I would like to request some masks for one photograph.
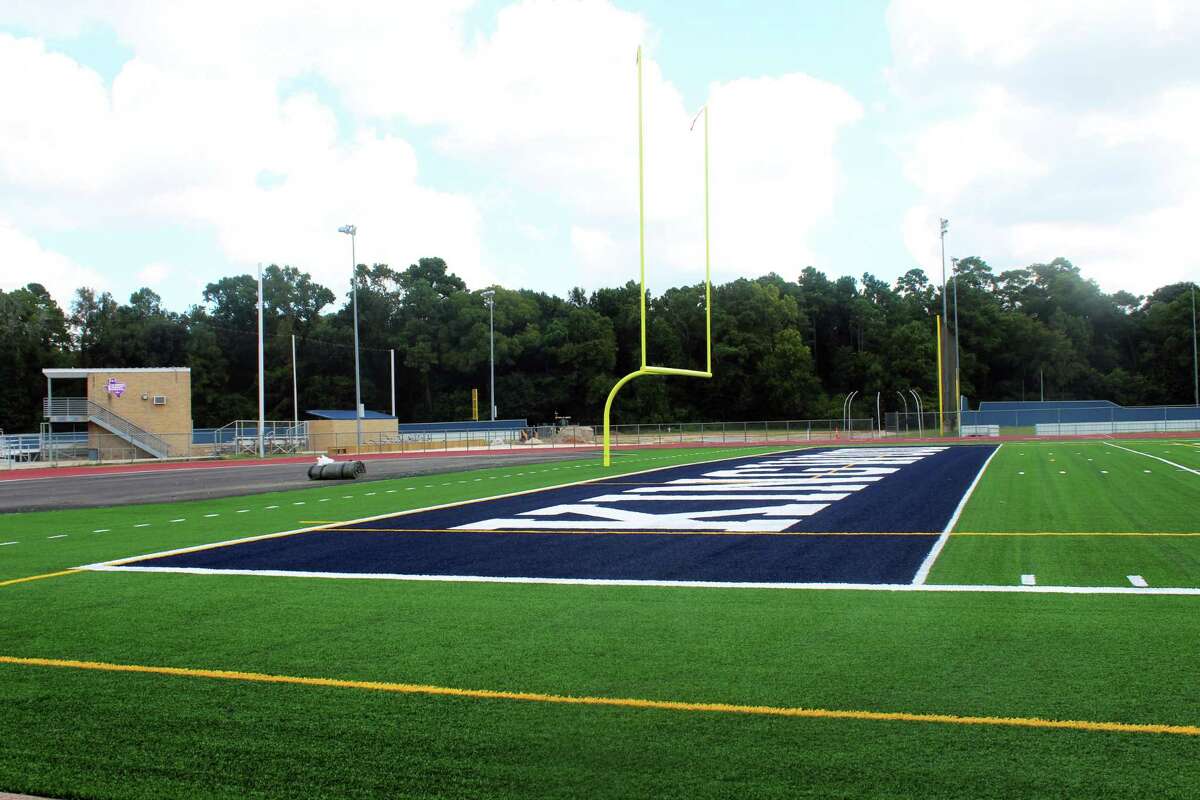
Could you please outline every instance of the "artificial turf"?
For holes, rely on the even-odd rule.
[[[1200,655],[1197,597],[774,590],[362,581],[242,576],[83,572],[0,587],[0,654],[557,694],[839,709],[1197,725],[1200,699],[1184,675]],[[0,664],[0,788],[64,798],[503,797],[1193,797],[1200,795],[1200,737],[899,722],[755,717],[735,714],[555,705]],[[169,506],[11,515],[1,518],[38,547],[0,549],[0,574],[25,575],[88,562],[301,526],[301,520],[358,517],[599,476],[599,466],[571,463],[410,479]],[[1139,509],[1106,529],[1190,528],[1177,506],[1196,506],[1193,483],[1155,481],[1158,461],[1118,451],[1104,457],[1068,443],[1034,457],[1008,443],[994,459],[960,521],[958,530],[1046,530],[1048,525],[1097,524],[1104,514],[1054,507],[1079,486],[1094,486],[1080,504],[1122,506],[1110,493],[1122,491]],[[1014,584],[1012,544],[1041,538],[951,536],[931,579],[975,574]],[[631,471],[738,452],[649,451],[621,466]],[[1074,472],[1105,469],[1119,481],[1059,482],[1063,462]],[[1071,537],[1085,553],[1111,540]]]
[[[1162,534],[1200,534],[1200,475],[1148,457],[1154,455],[1193,470],[1200,464],[1200,448],[1186,443],[1120,441],[1109,445],[1102,442],[1006,443],[994,457],[930,575],[931,583],[1017,584],[1025,573],[1035,575],[1039,584],[1087,586],[1130,586],[1128,575],[1140,575],[1153,587],[1200,587],[1200,535],[1157,535]]]
[[[846,592],[807,592],[351,581],[143,574],[83,573],[9,589],[25,611],[0,623],[5,654],[567,694],[811,707],[1187,724],[1200,720],[1200,700],[1178,670],[1200,656],[1200,623],[1193,598]],[[1054,794],[1187,796],[1200,790],[1200,737],[995,729],[919,723],[749,719],[732,715],[623,709],[566,709],[536,703],[388,695],[329,688],[226,685],[200,679],[101,673],[3,665],[0,689],[7,712],[0,722],[0,786],[61,796],[207,796],[563,796],[584,791],[591,796],[864,796],[974,797]]]
[[[779,447],[705,448],[628,450],[615,455],[612,469],[602,468],[599,458],[503,467],[366,482],[323,482],[309,489],[172,503],[10,514],[0,515],[0,544],[0,558],[0,582],[102,561],[254,535],[309,527],[315,522],[335,522],[597,478],[677,464],[779,451]]]

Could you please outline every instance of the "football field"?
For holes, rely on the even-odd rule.
[[[1187,675],[1200,650],[1200,443],[1120,440],[891,447],[652,449],[622,452],[608,471],[593,460],[488,469],[185,503],[5,515],[0,527],[0,789],[57,797],[517,796],[826,797],[1196,796],[1200,789],[1200,699]]]

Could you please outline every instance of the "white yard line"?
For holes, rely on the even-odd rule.
[[[1200,470],[1193,469],[1160,457],[1140,451],[1134,450],[1105,440],[1105,445],[1153,459],[1172,466],[1184,471],[1200,476]]]
[[[1024,586],[1036,586],[1036,576],[1033,574],[1021,574],[1021,584]]]
[[[1140,575],[1128,575],[1127,580],[1135,587],[1144,588],[1148,586],[1148,582]]]
[[[47,539],[54,539],[65,538],[68,536],[65,534],[59,534],[61,535],[56,535],[48,536]]]
[[[967,490],[964,494],[943,531],[929,552],[912,580],[912,584],[918,586],[925,585],[933,565],[947,542],[965,507],[991,461],[1002,448],[1004,443],[1000,443],[984,462]]]
[[[0,546],[6,546],[19,544],[19,541],[10,541],[6,542],[0,542]]]
[[[1200,596],[1200,587],[1144,587],[1125,586],[1107,587],[1081,586],[926,584],[790,583],[613,579],[549,578],[371,573],[339,573],[335,572],[204,568],[190,567],[154,567],[124,566],[112,563],[102,563],[81,567],[89,571],[178,573],[200,575],[243,575],[248,576],[409,581],[606,586],[750,589],[833,590],[908,592],[949,592],[1117,595],[1171,595]]]

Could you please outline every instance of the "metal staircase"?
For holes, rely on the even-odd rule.
[[[44,398],[44,416],[51,421],[86,421],[94,423],[132,445],[155,457],[166,458],[172,455],[171,445],[164,439],[143,429],[127,419],[86,398],[72,397],[56,398]]]

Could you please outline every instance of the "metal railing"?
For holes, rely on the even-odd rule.
[[[90,407],[91,401],[85,397],[53,397],[51,398],[43,398],[43,412],[45,417],[59,417],[63,416],[86,417],[90,415]]]
[[[173,452],[171,445],[163,438],[147,431],[129,420],[86,398],[72,397],[44,398],[43,405],[44,413],[47,418],[62,416],[85,417],[138,448],[156,457],[170,457]]]
[[[887,412],[885,416],[885,435],[906,437],[922,435],[926,437],[1073,437],[1078,436],[1156,434],[1200,434],[1200,408],[1193,406],[1172,406],[1168,407],[1113,407],[978,411],[946,412],[940,415],[935,412],[913,413]]]

